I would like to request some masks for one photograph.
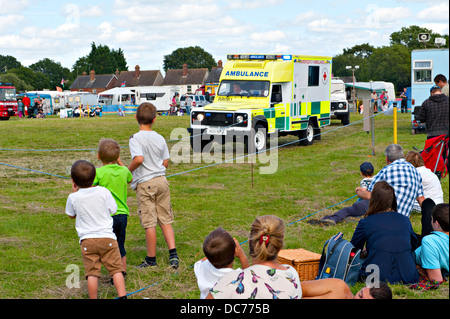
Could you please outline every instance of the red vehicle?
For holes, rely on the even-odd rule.
[[[8,120],[12,116],[18,116],[18,106],[15,87],[8,83],[0,83],[0,120]]]

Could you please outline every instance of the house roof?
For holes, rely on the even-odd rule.
[[[115,87],[121,87],[124,82],[126,87],[143,86],[150,86],[161,85],[163,77],[159,70],[149,70],[147,71],[139,71],[139,76],[135,77],[137,71],[122,71],[119,75],[115,85]]]
[[[95,75],[95,79],[91,83],[91,80],[90,75],[82,75],[77,77],[70,87],[70,89],[74,89],[103,88],[107,88],[111,81],[116,78],[115,75],[111,74],[107,74],[105,75]]]
[[[162,85],[185,85],[200,84],[204,84],[209,72],[208,68],[201,68],[197,69],[187,69],[187,75],[183,77],[183,69],[168,69]]]
[[[205,82],[208,83],[218,83],[220,79],[220,78],[223,68],[213,67],[210,72]]]

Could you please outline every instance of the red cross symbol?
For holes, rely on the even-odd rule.
[[[326,83],[328,75],[327,76],[327,72],[325,69],[323,72],[323,82]]]

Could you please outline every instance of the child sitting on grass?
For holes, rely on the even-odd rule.
[[[93,182],[96,175],[96,170],[94,165],[87,161],[83,160],[79,160],[74,163],[71,168],[72,188],[73,193],[68,196],[65,212],[71,219],[76,219],[75,227],[79,237],[89,295],[90,299],[97,299],[98,279],[101,274],[101,265],[104,265],[113,279],[118,295],[120,299],[126,299],[126,293],[122,265],[119,248],[117,243],[116,236],[113,231],[113,220],[111,215],[117,211],[117,205],[109,190],[100,186],[93,187]]]
[[[246,256],[236,239],[232,238],[230,234],[223,229],[219,227],[207,236],[203,244],[203,250],[206,257],[194,264],[194,271],[197,278],[197,282],[201,293],[200,299],[205,299],[210,290],[223,275],[233,271],[233,263],[236,256],[240,261],[243,269],[248,268],[249,264]]]

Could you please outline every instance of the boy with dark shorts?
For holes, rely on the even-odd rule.
[[[129,209],[127,203],[127,188],[132,179],[132,175],[128,168],[124,166],[120,159],[120,145],[114,140],[105,138],[100,141],[97,156],[102,163],[102,167],[96,169],[96,177],[93,183],[94,186],[98,185],[107,188],[111,193],[117,204],[117,212],[112,216],[113,220],[113,230],[117,238],[121,256],[124,274],[126,278],[126,252],[124,242],[125,244],[127,221],[128,223]]]
[[[96,170],[94,165],[87,161],[83,160],[79,160],[74,163],[71,169],[72,185],[72,189],[73,193],[68,196],[65,212],[71,218],[76,220],[75,227],[79,236],[81,249],[87,282],[89,296],[92,300],[97,298],[98,280],[100,276],[101,265],[104,265],[113,279],[119,298],[123,299],[127,298],[126,294],[124,278],[122,272],[122,266],[120,254],[115,234],[112,229],[113,223],[111,215],[117,211],[117,205],[109,190],[103,187],[92,185],[96,175]]]
[[[142,103],[138,108],[136,114],[136,119],[139,125],[140,131],[130,137],[129,144],[132,161],[128,167],[134,177],[131,186],[136,192],[137,201],[140,221],[142,226],[145,230],[145,234],[147,249],[147,255],[143,263],[137,267],[142,268],[157,265],[156,258],[156,226],[159,225],[162,231],[169,250],[169,262],[171,267],[176,269],[179,265],[179,260],[176,249],[175,243],[174,232],[171,224],[173,223],[173,214],[170,202],[170,195],[169,184],[165,176],[165,172],[168,166],[170,157],[167,145],[164,138],[159,134],[151,129],[156,120],[156,107],[150,103]]]

